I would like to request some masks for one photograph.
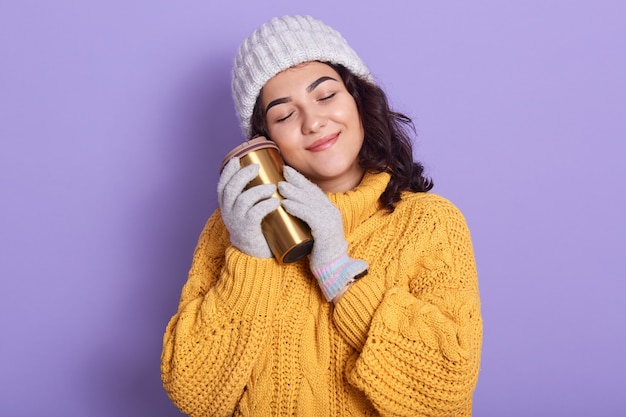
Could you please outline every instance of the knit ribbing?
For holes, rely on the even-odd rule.
[[[334,314],[335,322],[345,338],[356,350],[361,351],[365,342],[368,332],[372,316],[379,305],[382,299],[384,292],[384,288],[380,280],[370,275],[363,278],[352,284],[349,291],[342,295],[335,307]]]
[[[274,258],[252,258],[231,247],[226,251],[226,263],[227,267],[217,284],[215,289],[227,307],[236,313],[255,317],[268,316],[273,305],[273,301],[278,297],[281,285],[281,270]]]

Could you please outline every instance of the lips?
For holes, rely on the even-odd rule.
[[[339,132],[334,134],[325,136],[317,140],[305,149],[308,151],[315,152],[321,152],[326,150],[333,146],[339,137]]]

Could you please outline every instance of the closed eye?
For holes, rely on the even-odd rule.
[[[328,100],[332,98],[336,95],[336,93],[332,93],[318,100],[320,101],[324,101]]]
[[[293,111],[287,115],[286,116],[276,120],[277,123],[282,122],[288,119],[294,112]]]

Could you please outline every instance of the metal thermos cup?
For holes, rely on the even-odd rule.
[[[313,240],[308,225],[301,220],[292,216],[280,206],[275,210],[269,213],[262,221],[262,231],[273,254],[280,263],[290,263],[298,260],[310,253],[313,245]],[[284,163],[280,155],[279,149],[275,143],[263,137],[257,137],[238,146],[229,152],[222,163],[222,168],[232,157],[238,157],[242,167],[255,163],[260,164],[259,175],[247,185],[246,189],[256,185],[272,183],[277,185],[279,181],[284,181],[283,172]],[[282,199],[277,190],[272,197]]]

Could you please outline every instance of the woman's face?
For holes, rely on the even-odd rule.
[[[286,163],[299,171],[326,192],[345,192],[357,186],[362,178],[364,170],[359,166],[357,157],[364,141],[364,132],[355,101],[346,88],[339,74],[328,65],[318,62],[308,62],[283,71],[268,81],[262,89],[261,98],[262,110],[265,116],[268,136],[277,144]]]

